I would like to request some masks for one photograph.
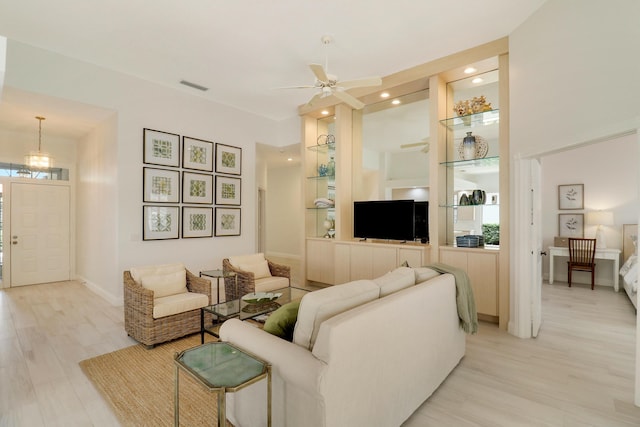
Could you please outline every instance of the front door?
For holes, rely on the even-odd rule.
[[[17,286],[70,280],[70,190],[68,186],[24,183],[11,183],[11,224],[10,228],[11,256],[11,286]]]

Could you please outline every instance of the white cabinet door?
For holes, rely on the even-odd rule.
[[[334,257],[333,252],[333,241],[328,239],[324,240],[313,240],[309,239],[307,242],[307,280],[328,284],[334,284],[334,270],[333,261]]]

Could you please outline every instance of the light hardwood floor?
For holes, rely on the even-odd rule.
[[[478,335],[469,337],[466,357],[433,396],[405,423],[406,427],[447,426],[640,426],[640,408],[633,406],[634,336],[635,314],[624,293],[615,293],[609,288],[566,287],[562,282],[543,286],[543,325],[539,338],[530,340],[517,339],[489,324],[482,324]],[[109,408],[80,370],[78,361],[135,344],[123,330],[122,308],[111,306],[76,281],[30,286],[0,291],[0,426],[118,426]]]

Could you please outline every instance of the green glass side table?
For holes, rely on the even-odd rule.
[[[267,425],[271,427],[271,365],[264,361],[226,342],[210,342],[199,346],[176,353],[174,357],[175,371],[174,425],[179,427],[179,371],[182,370],[188,373],[209,391],[217,393],[218,411],[218,427],[226,427],[226,393],[235,392],[265,378],[267,379]]]

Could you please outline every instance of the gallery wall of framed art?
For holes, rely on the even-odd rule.
[[[241,194],[242,148],[205,140],[152,129],[143,128],[143,198],[143,240],[162,240],[186,238],[210,238],[216,236],[240,236],[241,224]]]

